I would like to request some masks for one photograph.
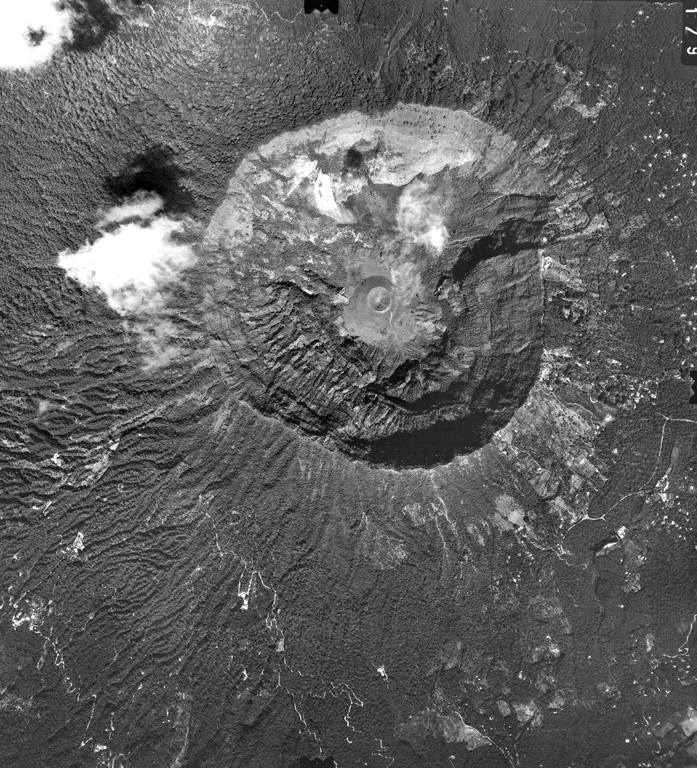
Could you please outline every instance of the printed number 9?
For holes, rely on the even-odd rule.
[[[697,46],[687,47],[687,55],[693,55],[697,54]]]

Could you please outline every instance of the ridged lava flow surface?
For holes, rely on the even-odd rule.
[[[373,117],[354,112],[278,137],[248,155],[239,166],[205,236],[214,272],[205,309],[232,391],[259,409],[352,456],[397,467],[431,465],[483,446],[523,402],[536,377],[541,350],[542,287],[536,248],[549,204],[544,181],[510,139],[465,112],[403,104]]]

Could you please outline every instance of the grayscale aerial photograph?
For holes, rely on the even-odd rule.
[[[0,768],[697,768],[697,1],[595,0],[0,0]]]

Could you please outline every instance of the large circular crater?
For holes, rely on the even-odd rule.
[[[537,249],[549,207],[548,186],[512,140],[466,112],[401,104],[389,111],[371,116],[354,112],[278,137],[245,156],[208,228],[205,241],[213,271],[204,308],[218,358],[233,392],[262,411],[354,457],[397,467],[430,466],[482,447],[522,404],[536,378],[541,354],[542,283]]]

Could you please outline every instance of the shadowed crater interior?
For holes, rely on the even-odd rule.
[[[277,138],[245,157],[230,182],[225,199],[213,217],[204,240],[212,276],[204,306],[215,353],[235,395],[318,440],[354,457],[399,468],[434,465],[482,447],[524,401],[537,375],[541,351],[542,287],[538,249],[550,202],[545,181],[512,140],[465,112],[411,105],[401,105],[374,117],[354,112]]]

